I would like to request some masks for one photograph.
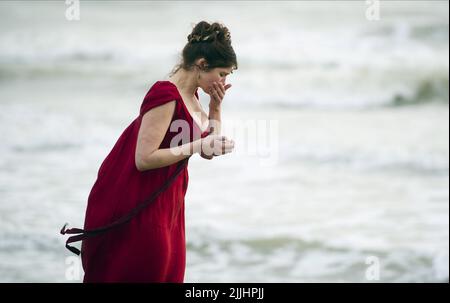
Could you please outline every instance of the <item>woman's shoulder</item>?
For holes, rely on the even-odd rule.
[[[157,80],[151,85],[150,90],[159,89],[169,89],[173,90],[174,89],[173,85],[174,84],[169,81],[165,80]]]
[[[176,89],[172,83],[168,81],[162,80],[158,80],[160,81],[155,81],[146,94],[151,96],[152,97],[157,97],[161,96],[166,98],[167,97],[173,97],[174,99],[178,99],[178,93]]]
[[[173,88],[173,84],[168,81],[156,81],[150,88],[145,96],[143,101],[141,105],[140,114],[142,115],[149,110],[155,107],[174,100],[177,101],[179,100],[179,96],[177,90]]]
[[[175,84],[170,81],[166,80],[158,80],[160,81],[156,81],[151,87],[149,91],[154,90],[163,90],[167,92],[168,91],[175,95],[176,96],[181,98],[178,89]],[[195,95],[198,99],[198,87],[195,92]]]

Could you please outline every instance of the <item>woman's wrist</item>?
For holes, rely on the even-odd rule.
[[[221,106],[219,105],[215,105],[209,104],[209,108],[210,114],[211,112],[216,113],[221,111]]]
[[[194,140],[191,145],[191,155],[193,155],[197,153],[200,154],[201,150],[202,141],[202,137],[201,139]]]

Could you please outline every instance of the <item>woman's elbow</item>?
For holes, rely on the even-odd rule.
[[[136,153],[135,158],[135,164],[136,168],[139,172],[143,172],[150,169],[152,168],[150,167],[148,157],[145,156],[138,153]]]
[[[135,158],[135,165],[136,169],[140,172],[144,172],[146,170],[145,166],[141,157],[137,156]]]
[[[159,167],[159,161],[156,156],[152,154],[147,156],[139,155],[141,154],[136,154],[135,159],[135,163],[136,169],[140,172],[142,172]]]

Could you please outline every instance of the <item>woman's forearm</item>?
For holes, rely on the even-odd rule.
[[[208,130],[212,130],[210,134],[215,134],[220,135],[221,133],[221,108],[216,108],[210,107],[209,110],[209,123]]]
[[[136,168],[141,172],[152,169],[168,166],[184,159],[194,154],[199,152],[201,147],[201,139],[199,139],[194,141],[178,146],[170,148],[160,149],[156,150],[149,155],[146,159],[141,159],[140,163],[136,162]]]

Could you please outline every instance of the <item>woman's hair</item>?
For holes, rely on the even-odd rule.
[[[201,21],[195,25],[191,33],[187,37],[188,43],[183,47],[181,62],[174,67],[170,74],[171,75],[175,74],[180,68],[187,70],[191,70],[194,65],[196,60],[200,58],[205,58],[207,65],[200,67],[206,72],[218,67],[238,69],[236,55],[231,45],[231,36],[228,28],[221,24],[216,22],[211,24],[205,21]]]

